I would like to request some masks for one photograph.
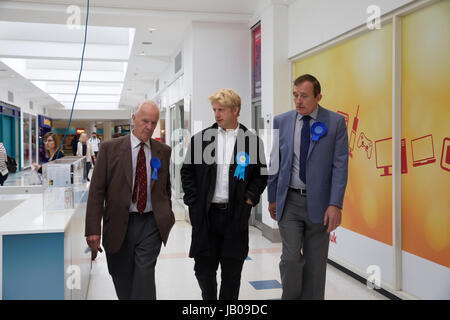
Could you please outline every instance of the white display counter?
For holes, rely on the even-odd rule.
[[[0,298],[5,300],[54,299],[86,299],[91,265],[91,253],[86,243],[84,234],[85,228],[85,215],[88,191],[88,184],[81,184],[74,188],[74,200],[73,208],[60,210],[44,211],[44,202],[45,188],[39,187],[6,187],[0,188],[0,275]]]

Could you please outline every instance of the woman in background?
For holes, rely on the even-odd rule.
[[[0,186],[4,186],[3,185],[8,176],[8,169],[6,164],[7,158],[7,153],[3,143],[0,142]]]
[[[48,160],[47,162],[49,162],[57,159],[57,154],[60,142],[59,141],[58,137],[55,133],[49,132],[45,134],[43,138],[44,142],[45,153]],[[32,163],[33,167],[40,173],[42,174],[42,166],[36,163]],[[60,158],[64,157],[64,154],[62,150],[61,150],[59,154],[58,158]]]
[[[86,133],[82,133],[79,138],[79,140],[77,150],[77,156],[86,156],[86,161],[85,180],[90,181],[88,177],[89,172],[91,167],[92,160],[95,160],[95,155],[92,149],[92,147],[87,138],[87,134]]]

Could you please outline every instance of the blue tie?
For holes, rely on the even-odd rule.
[[[308,121],[312,118],[308,115],[302,117],[303,123],[301,134],[300,158],[299,169],[299,176],[302,181],[306,184],[306,162],[309,149],[310,141],[310,121]]]

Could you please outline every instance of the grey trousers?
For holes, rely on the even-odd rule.
[[[162,242],[160,234],[153,214],[130,214],[126,235],[124,241],[120,250],[113,254],[106,254],[109,273],[112,277],[118,298],[121,300],[138,300],[142,299],[149,300],[156,300],[155,272],[155,268],[158,256],[160,252]]]
[[[329,244],[329,233],[326,232],[327,227],[323,223],[313,224],[309,218],[307,211],[306,198],[293,191],[288,191],[285,205],[282,217],[278,224],[282,241],[282,251],[281,260],[279,265],[282,284],[282,300],[292,300],[296,299],[309,300],[323,300],[325,291],[326,269]]]

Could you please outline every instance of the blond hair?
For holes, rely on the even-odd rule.
[[[228,107],[234,110],[236,107],[239,109],[238,114],[239,115],[241,107],[241,99],[239,95],[232,89],[228,89],[222,88],[211,95],[209,98],[211,104],[218,103],[223,106]]]

